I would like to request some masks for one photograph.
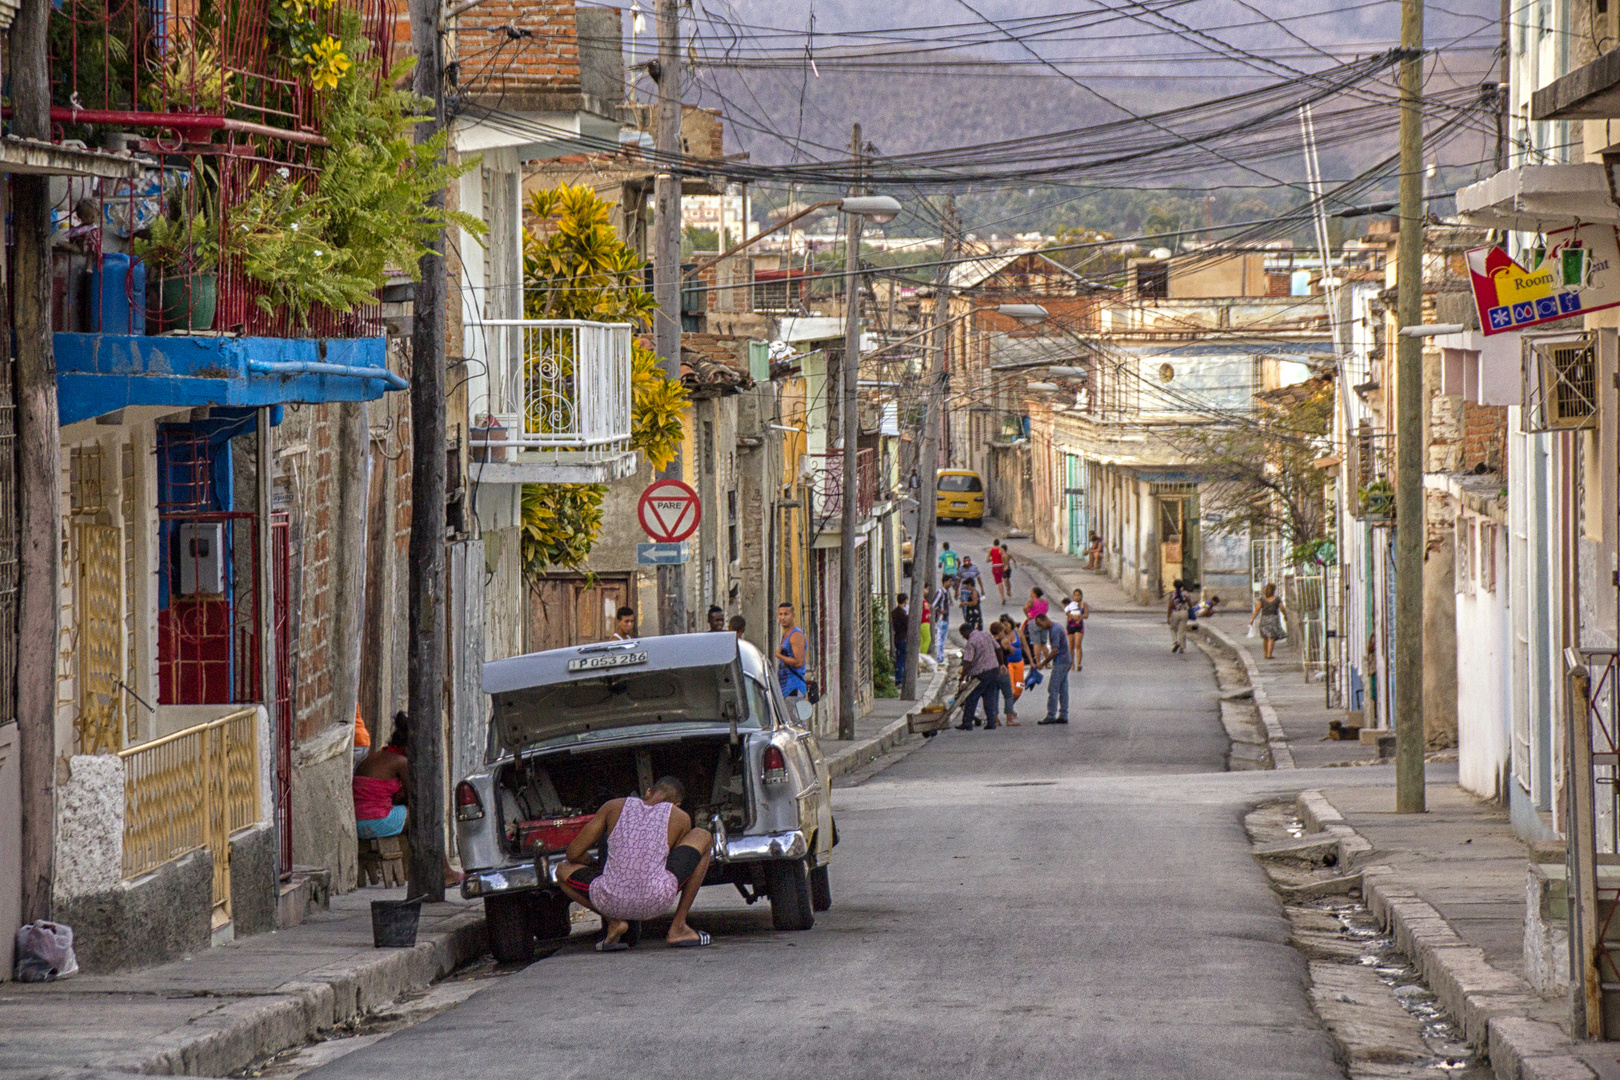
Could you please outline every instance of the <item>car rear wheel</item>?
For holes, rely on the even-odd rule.
[[[532,907],[533,926],[538,937],[543,940],[552,940],[566,938],[571,935],[570,901],[566,896],[550,893],[537,893]]]
[[[809,872],[809,880],[813,912],[828,911],[832,905],[832,896],[830,886],[829,865],[812,866]]]
[[[533,960],[533,925],[530,918],[530,897],[518,894],[490,896],[485,899],[486,925],[491,954],[498,963],[517,963]]]
[[[778,930],[797,931],[812,929],[814,918],[810,878],[805,860],[774,860],[766,865],[767,889],[771,904],[773,927]]]

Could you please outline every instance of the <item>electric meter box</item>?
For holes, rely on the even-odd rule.
[[[181,522],[177,528],[179,551],[179,594],[184,595],[222,595],[224,591],[224,525],[220,522]]]

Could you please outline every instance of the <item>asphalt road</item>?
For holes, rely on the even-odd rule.
[[[716,936],[708,950],[671,952],[655,937],[627,954],[598,955],[582,933],[554,955],[489,984],[459,1006],[326,1065],[309,1076],[398,1078],[443,1073],[480,1078],[917,1078],[927,1080],[991,1077],[1204,1078],[1343,1077],[1306,1002],[1304,964],[1286,941],[1288,925],[1248,849],[1241,814],[1264,790],[1295,790],[1285,773],[1223,773],[1225,748],[1208,663],[1199,652],[1173,657],[1162,621],[1149,615],[1099,615],[1088,626],[1085,669],[1073,682],[1070,726],[1035,727],[1045,690],[1019,708],[1025,726],[988,732],[946,732],[865,783],[835,794],[841,840],[832,869],[834,907],[804,933],[772,932],[766,903],[749,909],[732,890],[707,889],[690,920]],[[943,537],[980,559],[989,537],[974,529],[944,529]]]

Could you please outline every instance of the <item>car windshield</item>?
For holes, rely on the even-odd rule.
[[[938,479],[937,489],[942,492],[982,492],[982,486],[978,475],[945,475]]]

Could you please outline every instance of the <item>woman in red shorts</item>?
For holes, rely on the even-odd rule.
[[[1011,563],[1010,552],[1003,547],[1001,539],[996,539],[988,554],[994,584],[998,589],[1001,604],[1008,603],[1010,596],[1010,583]]]

